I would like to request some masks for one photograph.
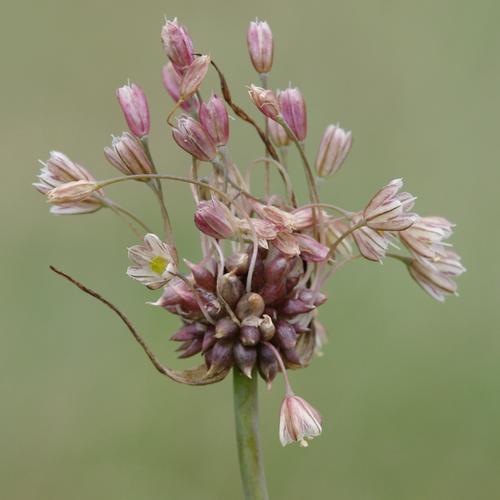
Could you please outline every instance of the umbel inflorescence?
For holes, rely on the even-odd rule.
[[[313,165],[306,155],[307,121],[306,103],[298,87],[275,91],[268,88],[268,76],[273,64],[273,37],[267,22],[251,22],[246,39],[252,64],[259,75],[260,86],[249,85],[249,98],[264,117],[262,126],[233,101],[227,81],[210,56],[197,54],[187,30],[176,19],[166,22],[160,35],[168,60],[162,71],[164,85],[174,104],[164,111],[174,140],[189,156],[186,176],[178,177],[157,171],[148,143],[150,124],[148,101],[142,89],[134,83],[123,86],[116,93],[130,131],[115,137],[104,151],[107,161],[123,175],[100,182],[90,172],[60,152],[52,152],[35,186],[52,204],[51,212],[60,215],[85,214],[108,208],[127,220],[143,242],[130,247],[128,275],[152,290],[161,291],[153,303],[180,318],[180,329],[170,338],[178,343],[181,359],[199,355],[204,359],[200,367],[180,372],[162,366],[148,350],[150,357],[165,374],[180,382],[202,385],[222,380],[232,368],[251,378],[257,373],[270,385],[279,371],[285,378],[286,396],[281,409],[280,438],[283,445],[296,440],[302,444],[321,433],[321,417],[315,409],[293,393],[285,371],[308,366],[314,355],[320,353],[327,336],[317,316],[327,297],[324,292],[326,282],[341,267],[359,257],[380,263],[387,257],[401,261],[418,284],[438,302],[457,291],[454,279],[466,270],[447,242],[454,225],[442,217],[417,215],[413,210],[415,197],[404,191],[402,179],[395,179],[377,191],[362,210],[349,211],[320,198],[317,179],[332,177],[344,163],[352,144],[352,135],[337,125],[327,125]],[[200,236],[202,260],[194,264],[179,255],[162,186],[162,181],[185,183],[195,200],[194,222]],[[140,219],[108,197],[103,188],[130,180],[146,184],[159,202],[164,228],[164,236],[154,235]],[[263,151],[256,152],[257,160],[245,170],[240,169],[230,153],[229,113],[247,123],[263,141]],[[211,66],[219,78],[221,94],[202,97],[201,86]],[[304,174],[310,199],[299,203],[291,178],[302,181]],[[258,167],[265,169],[264,187],[256,192],[251,190],[251,174]],[[298,151],[293,163],[287,159],[290,147]],[[271,176],[282,184],[277,193],[271,186],[271,180]]]

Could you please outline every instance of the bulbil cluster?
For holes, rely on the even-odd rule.
[[[252,378],[258,372],[270,387],[277,373],[283,374],[286,392],[281,411],[280,438],[283,445],[296,440],[302,445],[321,432],[321,415],[305,401],[293,393],[286,370],[308,366],[314,354],[319,353],[326,340],[325,329],[318,320],[318,308],[326,301],[325,284],[345,265],[359,258],[377,262],[390,258],[403,263],[414,280],[432,297],[441,301],[458,290],[454,279],[466,270],[448,244],[454,225],[442,217],[422,217],[414,211],[415,197],[404,191],[402,179],[394,179],[378,190],[362,209],[350,211],[321,198],[319,179],[337,175],[352,148],[352,133],[335,124],[328,124],[319,141],[314,163],[310,161],[304,147],[308,139],[308,116],[305,98],[296,86],[274,91],[268,85],[273,64],[274,40],[268,23],[260,21],[251,22],[247,34],[248,53],[260,82],[248,86],[248,94],[258,112],[255,118],[234,101],[221,67],[208,56],[198,53],[186,28],[176,20],[167,20],[160,35],[167,60],[162,72],[163,85],[174,103],[162,110],[174,141],[188,154],[185,177],[158,171],[149,145],[150,111],[145,92],[134,82],[117,89],[117,97],[129,130],[118,135],[104,151],[106,160],[121,175],[98,182],[88,170],[55,151],[44,165],[35,187],[49,199],[54,215],[85,214],[107,207],[127,221],[141,243],[130,247],[128,275],[152,290],[161,290],[161,296],[152,303],[180,317],[181,326],[170,339],[179,343],[179,358],[202,355],[202,366],[177,375],[169,368],[163,372],[175,380],[200,385],[220,381],[233,368]],[[201,259],[196,263],[180,259],[169,214],[168,199],[163,190],[164,181],[189,186],[194,202],[194,224],[200,236]],[[165,234],[159,237],[137,216],[107,196],[104,189],[129,180],[147,184],[159,204]],[[256,160],[245,170],[241,169],[230,150],[230,114],[239,119],[263,141]],[[220,80],[220,95],[212,91],[205,99],[201,88],[211,67]],[[299,203],[292,179],[305,179],[309,198]],[[252,174],[259,166],[264,172],[263,189],[251,188]],[[274,189],[277,179],[283,189]]]

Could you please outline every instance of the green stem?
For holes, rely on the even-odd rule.
[[[234,409],[235,411],[236,433],[239,462],[245,500],[269,500],[268,496],[262,454],[259,441],[258,406],[258,378],[255,372],[252,379],[247,378],[239,369],[233,368]]]

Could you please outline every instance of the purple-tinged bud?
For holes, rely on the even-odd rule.
[[[214,95],[206,103],[201,104],[199,115],[200,122],[205,129],[211,139],[216,146],[223,146],[227,144],[229,137],[229,119],[228,114],[222,99]]]
[[[315,306],[311,304],[308,304],[298,299],[289,299],[284,302],[281,308],[281,313],[287,316],[295,316],[295,315],[307,313],[315,309]]]
[[[210,368],[207,374],[209,376],[216,374],[226,369],[230,368],[233,362],[233,347],[231,342],[217,341],[214,345],[210,352],[211,361]]]
[[[184,68],[190,65],[194,59],[193,43],[185,27],[179,24],[176,18],[171,21],[168,19],[162,29],[161,36],[165,52],[177,69],[182,72]]]
[[[284,147],[289,145],[291,141],[290,137],[282,126],[278,123],[272,119],[267,118],[267,123],[269,135],[271,139],[275,146],[280,147]]]
[[[146,97],[141,87],[133,83],[119,88],[116,92],[117,97],[130,130],[136,137],[143,137],[149,134],[150,126],[150,120],[148,104]]]
[[[273,38],[271,30],[267,22],[256,20],[255,22],[251,22],[247,34],[247,43],[251,61],[255,69],[259,73],[268,73],[271,69],[273,61]]]
[[[257,350],[251,347],[247,347],[238,342],[234,344],[233,351],[234,361],[236,365],[248,378],[252,378],[252,372],[256,362],[257,358]]]
[[[183,115],[177,119],[177,126],[172,129],[172,134],[175,141],[180,147],[193,156],[202,161],[211,161],[216,157],[217,153],[215,146],[206,132],[199,122],[192,118],[185,115]]]
[[[199,353],[201,351],[202,347],[202,338],[196,338],[191,341],[191,343],[185,349],[183,353],[178,356],[179,359],[184,359],[192,356]]]
[[[235,312],[238,319],[243,320],[248,317],[254,316],[259,317],[263,314],[265,307],[264,300],[260,295],[256,293],[251,292],[244,295],[237,303]]]
[[[244,286],[240,278],[235,275],[231,273],[225,273],[219,280],[218,287],[219,293],[226,302],[232,308],[236,305],[242,296],[244,292]]]
[[[266,304],[271,304],[283,298],[287,292],[286,287],[286,281],[284,280],[279,282],[266,283],[263,288],[259,292],[265,303]]]
[[[301,447],[308,447],[306,439],[310,440],[320,435],[322,431],[322,418],[318,411],[302,398],[294,395],[290,395],[285,397],[281,407],[280,416],[279,435],[281,443],[284,446],[293,442],[299,442]]]
[[[325,130],[319,148],[315,164],[318,177],[325,177],[335,174],[340,168],[351,148],[352,144],[352,134],[349,130],[348,133],[337,125],[329,125]]]
[[[299,233],[295,233],[294,236],[297,243],[300,249],[300,254],[303,259],[307,261],[316,262],[320,262],[324,261],[328,258],[329,254],[329,248],[324,245],[320,243],[315,239],[310,236],[303,234]]]
[[[184,261],[191,271],[193,275],[193,279],[198,286],[204,289],[212,292],[216,292],[216,279],[214,275],[204,266],[199,264],[195,264],[191,262],[184,258]]]
[[[280,112],[280,108],[279,104],[278,99],[272,90],[267,90],[257,86],[251,85],[248,92],[250,97],[258,109],[266,116],[274,120],[279,116]]]
[[[312,290],[307,288],[302,288],[298,293],[297,297],[302,301],[308,304],[314,305],[314,306],[318,307],[326,302],[327,296],[321,292]]]
[[[271,340],[274,336],[276,329],[272,320],[270,316],[264,313],[261,323],[260,322],[259,328],[263,341],[267,341]]]
[[[215,338],[220,339],[226,339],[233,338],[237,334],[239,330],[239,326],[230,319],[228,318],[222,318],[216,323],[215,328]]]
[[[274,352],[271,347],[266,344],[260,344],[258,350],[258,366],[259,372],[264,379],[267,383],[268,387],[270,387],[278,371],[278,363],[275,356]]]
[[[286,123],[299,141],[304,141],[307,135],[307,114],[305,101],[299,89],[290,87],[278,93],[278,100],[282,115]]]
[[[164,67],[162,72],[163,82],[165,88],[172,99],[177,103],[180,99],[181,94],[180,91],[180,85],[182,80],[182,76],[178,72],[172,63],[169,61]],[[199,100],[195,94],[192,98],[181,104],[181,106],[184,110],[188,111],[192,109],[199,109]]]
[[[201,336],[199,335],[204,334],[207,329],[207,327],[201,323],[196,323],[189,324],[184,326],[180,329],[173,335],[170,338],[170,340],[175,341],[181,341],[183,342],[188,340],[192,340],[196,337]]]
[[[281,351],[284,363],[287,368],[294,368],[292,369],[300,368],[302,365],[299,354],[298,354],[296,348],[291,348],[293,349],[284,349]]]
[[[226,206],[215,198],[208,201],[201,201],[198,205],[194,217],[194,221],[199,230],[211,237],[218,239],[225,239],[232,238],[235,233],[235,224],[234,217]]]
[[[128,175],[153,174],[153,167],[145,151],[142,143],[138,138],[125,131],[120,137],[113,137],[112,143],[111,147],[105,147],[104,152],[105,156],[110,163],[124,174]],[[139,181],[143,180],[147,182],[150,179],[138,179]]]
[[[247,253],[236,253],[229,256],[226,260],[226,269],[234,274],[239,275],[243,275],[247,273],[249,265],[249,257]]]
[[[278,254],[278,255],[265,263],[264,266],[265,281],[268,283],[274,283],[281,282],[285,278],[290,268],[291,264],[291,260],[282,255]]]
[[[279,320],[276,327],[276,331],[275,338],[279,346],[285,350],[294,348],[296,344],[297,340],[297,334],[295,330],[291,324],[283,320]]]
[[[94,182],[86,180],[80,180],[76,181],[71,181],[56,187],[47,193],[47,199],[50,204],[64,204],[81,202],[89,198],[95,192],[98,187],[98,185]]]
[[[183,101],[187,101],[189,99],[196,93],[203,81],[207,73],[211,61],[210,57],[206,55],[197,56],[194,60],[185,70],[179,87],[180,97]]]
[[[245,346],[254,346],[258,344],[260,340],[261,335],[258,327],[257,326],[243,325],[240,330],[240,339],[241,343]]]
[[[202,345],[202,353],[205,353],[212,348],[216,341],[214,328],[210,327],[206,331],[203,336]]]

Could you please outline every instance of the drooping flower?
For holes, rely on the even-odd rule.
[[[97,184],[94,182],[86,180],[79,180],[68,182],[56,187],[47,193],[47,198],[48,202],[53,204],[62,205],[81,202],[89,198],[97,189]]]
[[[155,234],[149,233],[144,236],[144,244],[132,246],[128,250],[128,255],[133,265],[129,266],[126,273],[132,278],[142,283],[151,289],[157,289],[163,286],[171,280],[173,276],[177,271],[177,267],[175,263],[175,253],[171,247],[162,241]]]
[[[315,164],[316,172],[319,177],[326,177],[334,174],[340,169],[352,146],[352,135],[350,131],[347,132],[337,125],[329,125],[324,132],[319,148]]]
[[[176,127],[172,129],[172,135],[176,143],[183,149],[201,161],[211,161],[216,157],[217,153],[216,147],[205,130],[197,120],[185,115],[178,117]]]
[[[280,113],[280,107],[278,101],[278,99],[272,90],[264,89],[255,85],[251,85],[248,92],[252,100],[259,111],[269,118],[276,119]]]
[[[178,102],[181,96],[180,87],[182,79],[182,76],[175,67],[171,61],[169,61],[164,65],[162,72],[163,83],[165,88],[174,102]],[[199,101],[196,94],[189,99],[182,103],[181,106],[184,110],[188,111],[199,108]]]
[[[106,147],[103,152],[110,163],[124,174],[127,175],[152,174],[154,169],[141,141],[136,137],[125,131],[121,136],[113,138],[111,147]]]
[[[307,440],[311,440],[321,434],[322,430],[322,418],[318,411],[302,398],[294,395],[287,395],[284,400],[281,407],[280,416],[279,435],[282,446],[298,441],[301,447],[308,447]]]

